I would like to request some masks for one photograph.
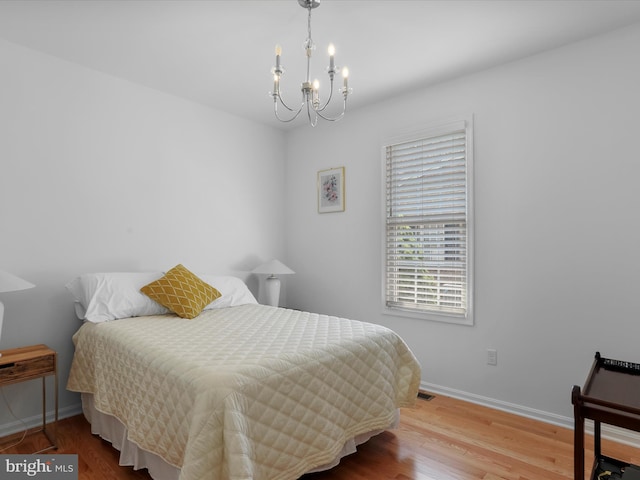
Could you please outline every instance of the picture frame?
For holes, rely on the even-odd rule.
[[[318,171],[317,178],[318,202],[318,212],[321,213],[345,212],[345,167],[338,167],[325,170]]]

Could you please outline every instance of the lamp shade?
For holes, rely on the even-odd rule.
[[[252,273],[259,274],[279,275],[290,274],[294,274],[295,272],[285,265],[276,259],[273,259],[259,266],[252,271]]]
[[[29,289],[35,287],[35,285],[23,279],[3,270],[0,270],[0,293],[17,291]]]

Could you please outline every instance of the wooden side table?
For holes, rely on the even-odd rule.
[[[42,429],[37,431],[42,431],[52,445],[42,451],[57,448],[56,440],[58,416],[58,390],[57,357],[56,352],[45,345],[41,344],[0,351],[0,386],[7,385],[42,378]],[[52,436],[47,430],[46,417],[46,376],[54,375],[54,393],[55,413]]]
[[[591,419],[594,423],[594,462],[591,471],[590,480],[595,480],[599,478],[599,464],[602,460],[622,470],[638,470],[637,466],[627,464],[618,460],[602,455],[601,442],[601,423],[612,425],[635,431],[640,431],[640,364],[604,358],[597,352],[583,391],[575,384],[572,390],[572,402],[574,406],[574,480],[584,480],[585,469],[584,448],[584,429],[585,419]],[[630,472],[628,476],[622,478],[633,478]]]

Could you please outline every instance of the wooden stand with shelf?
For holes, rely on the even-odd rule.
[[[582,391],[578,385],[572,388],[572,403],[574,407],[574,480],[584,480],[585,469],[584,448],[584,427],[585,419],[594,420],[594,461],[589,479],[597,480],[602,462],[615,466],[623,472],[620,477],[623,480],[636,478],[636,467],[602,455],[601,446],[601,423],[636,431],[640,431],[640,365],[608,359],[601,357],[600,353],[596,352],[593,364]]]
[[[41,378],[42,382],[42,431],[52,445],[42,451],[57,448],[56,439],[56,431],[58,419],[58,391],[57,358],[56,352],[45,345],[42,344],[0,351],[0,386]],[[52,434],[47,430],[46,415],[46,376],[54,375],[54,393],[55,413],[52,429]]]

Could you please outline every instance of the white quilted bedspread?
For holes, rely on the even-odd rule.
[[[392,331],[382,326],[328,316],[259,305],[243,306],[206,311],[192,320],[166,315],[133,318],[82,326],[73,338],[76,348],[67,389],[94,394],[95,407],[102,412],[115,416],[127,427],[130,440],[181,469],[181,480],[220,479],[295,479],[307,471],[333,460],[347,440],[361,433],[386,428],[392,421],[397,408],[413,404],[420,380],[420,367],[404,342]]]

